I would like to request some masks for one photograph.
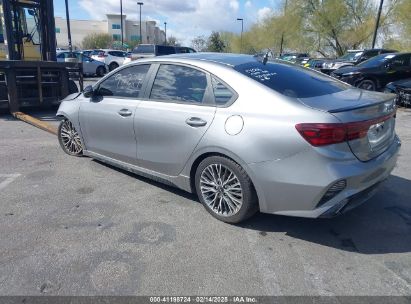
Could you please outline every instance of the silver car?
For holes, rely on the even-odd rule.
[[[111,72],[92,87],[87,87],[83,93],[69,96],[62,102],[57,114],[62,119],[59,129],[59,141],[63,150],[70,155],[85,155],[124,169],[197,194],[207,211],[220,220],[231,223],[237,223],[250,217],[258,210],[265,213],[316,218],[334,216],[349,210],[368,199],[375,191],[378,185],[389,176],[396,163],[400,142],[395,133],[395,95],[360,90],[320,73],[282,61],[263,62],[249,55],[199,53],[167,56],[139,60]]]
[[[82,62],[83,74],[86,75],[96,75],[100,77],[104,76],[108,70],[108,66],[103,62],[98,61],[93,59],[90,57],[79,52],[73,52],[71,53],[67,51],[63,52],[61,52],[57,53],[57,61],[60,62],[65,62],[71,60],[69,59],[74,59],[78,62]],[[75,58],[69,58],[73,56]]]

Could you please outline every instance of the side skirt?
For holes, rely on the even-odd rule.
[[[174,187],[178,188],[191,193],[190,178],[182,175],[176,176],[170,176],[166,175],[150,170],[127,163],[108,157],[102,155],[91,151],[83,150],[83,155],[88,156],[94,159],[98,160],[102,162],[122,169],[135,174],[152,180],[158,182]]]

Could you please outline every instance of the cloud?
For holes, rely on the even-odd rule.
[[[271,8],[267,7],[263,7],[257,11],[257,18],[259,22],[262,21],[273,14],[273,10]]]
[[[236,0],[231,0],[229,6],[230,4],[230,6],[234,11],[238,11],[239,7],[239,2]]]
[[[246,1],[244,6],[246,6],[244,7],[248,9],[252,7],[252,2],[250,1]]]

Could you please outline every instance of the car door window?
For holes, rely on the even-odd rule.
[[[395,58],[391,61],[392,66],[395,67],[399,68],[402,67],[409,67],[411,64],[411,55],[403,55]]]
[[[99,95],[104,96],[129,97],[133,98],[137,98],[140,96],[143,83],[146,75],[151,65],[146,64],[144,65],[139,65],[126,68],[122,69],[101,82],[98,88]]]
[[[208,84],[207,79],[207,75],[203,72],[189,67],[169,64],[162,64],[159,69],[155,78],[151,92],[150,99],[181,102],[194,103],[207,103],[207,95],[206,93]]]
[[[215,77],[213,75],[212,80],[212,84],[215,101],[216,105],[222,105],[226,104],[231,100],[234,95],[234,93],[221,81]]]

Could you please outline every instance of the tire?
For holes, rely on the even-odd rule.
[[[112,71],[120,66],[115,62],[111,62],[113,63],[110,63],[109,68],[110,71]]]
[[[79,135],[77,131],[72,124],[68,119],[65,119],[60,122],[58,129],[58,137],[59,143],[64,152],[72,156],[83,156],[83,146]]]
[[[375,91],[376,91],[376,85],[374,81],[369,79],[365,79],[358,83],[357,87],[364,90]]]
[[[103,77],[105,75],[106,71],[105,67],[101,66],[97,67],[96,71],[96,75],[99,77]]]
[[[214,156],[205,159],[200,163],[196,170],[195,179],[195,188],[200,201],[208,212],[214,217],[221,221],[228,223],[238,223],[247,219],[253,215],[258,211],[258,201],[256,193],[249,177],[243,168],[235,162],[227,158],[218,156]]]

